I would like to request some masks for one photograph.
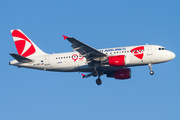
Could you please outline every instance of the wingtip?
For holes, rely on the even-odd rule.
[[[85,75],[83,74],[81,74],[84,79]]]
[[[64,40],[68,38],[67,36],[63,35],[62,35],[64,38]]]

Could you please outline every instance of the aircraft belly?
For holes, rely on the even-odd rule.
[[[90,67],[86,64],[87,65],[79,65],[78,70],[81,72],[92,72],[94,69],[94,67]]]

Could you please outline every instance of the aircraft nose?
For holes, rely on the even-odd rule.
[[[175,58],[175,54],[173,52],[169,51],[166,55],[168,56],[169,60],[171,60]]]
[[[174,54],[176,53],[171,52],[170,56],[172,60],[173,59],[174,59],[176,55]]]

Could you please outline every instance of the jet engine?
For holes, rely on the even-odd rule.
[[[107,77],[112,77],[116,79],[127,79],[131,78],[131,69],[130,68],[126,68],[124,69],[116,70],[108,74],[107,73]]]
[[[107,65],[107,64],[111,66],[124,66],[125,65],[127,60],[126,59],[125,55],[120,55],[116,56],[112,56],[108,57],[105,61],[102,62],[103,65]]]

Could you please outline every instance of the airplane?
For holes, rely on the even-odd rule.
[[[37,46],[19,29],[14,29],[16,30],[11,30],[11,32],[18,54],[14,53],[9,53],[15,60],[10,61],[9,64],[10,65],[27,68],[42,70],[46,71],[67,72],[88,72],[88,74],[81,74],[84,79],[91,76],[97,77],[96,82],[97,86],[102,84],[100,77],[105,74],[108,77],[114,78],[116,79],[123,80],[131,78],[131,70],[129,67],[137,66],[148,65],[150,70],[150,74],[153,75],[154,73],[152,69],[152,65],[169,61],[175,58],[175,54],[164,47],[157,45],[147,45],[149,44],[144,45],[124,47],[109,48],[101,49],[96,49],[74,38],[63,35],[64,39],[69,41],[72,45],[71,46],[74,52],[70,52],[53,54],[48,54],[44,52]]]

